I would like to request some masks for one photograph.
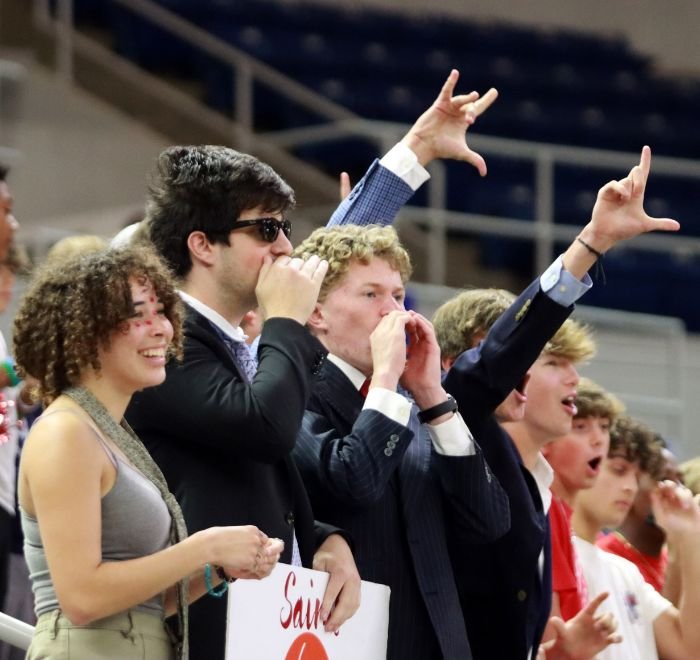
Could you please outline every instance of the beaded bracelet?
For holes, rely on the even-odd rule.
[[[212,581],[212,567],[208,562],[204,568],[204,578],[207,591],[209,595],[219,598],[225,594],[229,587],[228,581],[224,581],[220,586],[214,588]]]

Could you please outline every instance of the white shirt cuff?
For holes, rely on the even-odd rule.
[[[400,178],[415,191],[429,179],[430,175],[426,169],[418,163],[417,155],[403,143],[399,142],[381,158],[380,164],[387,169]]]
[[[410,401],[400,394],[394,391],[378,387],[372,387],[368,393],[362,410],[369,409],[377,411],[383,414],[398,424],[403,426],[407,426],[409,421],[412,405]]]
[[[446,456],[467,456],[475,454],[475,448],[472,435],[460,414],[456,413],[451,418],[440,424],[436,425],[424,424],[423,426],[427,429],[437,453]]]
[[[568,307],[573,304],[592,287],[592,280],[587,273],[582,280],[578,280],[563,267],[562,255],[560,255],[545,271],[540,278],[540,285],[543,292],[555,302],[565,307]]]

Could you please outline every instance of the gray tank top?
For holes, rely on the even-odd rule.
[[[80,416],[94,431],[98,440],[116,468],[116,479],[112,488],[101,498],[102,524],[102,561],[121,561],[149,555],[164,549],[170,545],[171,517],[157,487],[137,470],[117,456],[104,440],[96,427]],[[21,522],[24,535],[24,554],[28,566],[35,599],[35,610],[37,617],[59,607],[49,570],[37,520],[29,515],[20,508]],[[133,608],[138,610],[163,616],[162,594]],[[75,411],[65,408],[52,412],[69,412],[79,415]]]

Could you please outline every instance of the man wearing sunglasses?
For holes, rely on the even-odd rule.
[[[291,457],[313,381],[327,353],[305,326],[314,306],[328,264],[314,256],[307,259],[291,258],[290,225],[284,215],[294,207],[294,191],[268,166],[246,154],[217,146],[169,147],[159,156],[150,188],[146,216],[153,245],[177,275],[186,307],[184,361],[170,361],[165,383],[135,395],[126,416],[163,471],[181,505],[190,533],[216,525],[254,524],[286,543],[282,561],[329,571],[330,579],[321,612],[327,630],[336,630],[359,605],[359,576],[346,540],[334,527],[315,524],[304,485]],[[473,109],[452,116],[431,108],[416,125],[421,131],[408,146],[422,145],[419,166],[434,157],[463,157],[465,127],[473,121]],[[190,609],[190,646],[192,659],[224,657],[226,609],[225,599],[202,598]],[[388,191],[385,183],[404,167],[393,158],[372,167],[378,175],[354,199],[372,195],[363,222],[381,220],[376,203],[396,195],[398,207],[409,197],[414,184]],[[256,357],[248,352],[240,326],[245,313],[259,305],[265,320]],[[455,131],[461,135],[453,144],[440,144],[436,137]],[[461,105],[474,101],[476,95],[467,95]],[[360,220],[356,207],[353,222]]]

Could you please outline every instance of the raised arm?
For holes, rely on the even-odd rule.
[[[429,176],[424,168],[432,161],[439,158],[461,160],[469,163],[476,167],[482,176],[486,174],[486,163],[480,155],[469,148],[466,137],[468,129],[476,120],[497,98],[498,92],[492,88],[480,98],[477,92],[453,96],[459,76],[458,70],[452,70],[436,99],[426,111],[419,117],[399,143],[403,149],[397,156],[394,148],[380,161],[375,159],[365,175],[347,195],[343,187],[350,183],[342,179],[341,192],[342,201],[328,222],[328,226],[343,224],[391,224],[402,206],[406,204],[415,191]]]
[[[563,262],[566,269],[576,278],[582,278],[595,263],[598,258],[620,242],[651,231],[676,231],[681,227],[677,221],[669,218],[653,218],[646,213],[643,207],[645,190],[651,164],[651,149],[645,145],[642,150],[639,164],[633,167],[625,178],[608,182],[599,191],[593,210],[591,220],[572,243],[563,256]]]
[[[416,121],[401,142],[416,154],[419,164],[425,167],[432,161],[438,159],[449,159],[465,161],[475,167],[481,176],[485,176],[487,172],[486,163],[481,155],[470,149],[467,143],[467,132],[470,126],[475,123],[477,118],[487,110],[498,97],[496,88],[490,88],[482,97],[475,91],[462,95],[455,96],[454,92],[460,73],[454,68],[449,75],[435,101]]]

